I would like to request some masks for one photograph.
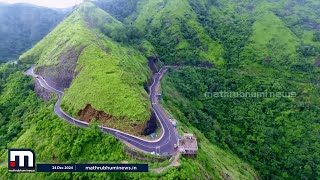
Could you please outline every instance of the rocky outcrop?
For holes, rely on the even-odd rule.
[[[157,119],[155,114],[153,110],[151,113],[151,116],[149,121],[148,121],[144,130],[144,135],[149,135],[154,132],[156,131],[157,127]]]
[[[78,116],[80,120],[90,123],[93,120],[97,120],[108,127],[115,128],[113,127],[112,126],[112,121],[124,120],[126,118],[124,117],[115,117],[106,113],[102,111],[99,111],[95,109],[89,104],[87,104],[86,107],[78,112]],[[132,123],[130,127],[132,129],[129,131],[135,132],[136,135],[148,135],[156,131],[157,127],[157,119],[155,113],[152,111],[150,119],[145,125],[143,124]],[[124,131],[126,131],[122,129],[118,129]],[[123,121],[126,122],[128,121]]]
[[[94,119],[102,121],[108,121],[114,119],[113,116],[109,115],[106,113],[102,111],[98,111],[93,108],[89,103],[86,107],[78,112],[78,115],[82,121],[89,122]]]
[[[42,76],[50,85],[59,90],[63,91],[64,89],[69,87],[73,79],[76,75],[75,69],[76,67],[79,56],[84,48],[86,47],[82,46],[79,50],[75,50],[74,48],[69,48],[62,53],[60,55],[58,59],[59,63],[58,65],[45,66],[41,66],[37,68],[36,73]]]
[[[148,65],[150,69],[152,72],[152,74],[154,74],[158,72],[159,70],[158,66],[157,68],[158,58],[156,57],[149,57],[148,60]]]
[[[52,98],[53,94],[48,90],[42,87],[41,87],[40,83],[36,80],[34,80],[35,91],[37,95],[38,96],[45,100],[45,101],[49,101]]]
[[[144,135],[149,135],[154,132],[155,132],[158,126],[157,123],[157,118],[153,110],[152,110],[150,119],[147,121],[146,126],[143,132]],[[148,60],[148,66],[152,72],[152,74],[159,72],[160,68],[158,66],[159,59],[156,57],[149,57]],[[147,83],[146,81],[144,84],[144,88],[149,95],[150,91],[149,93],[149,87],[151,86],[153,82],[153,78],[150,78]]]
[[[128,132],[134,135],[140,136],[144,134],[146,130],[151,133],[155,131],[154,125],[148,121],[148,123],[147,124],[141,123],[133,123],[128,120],[127,117],[116,117],[106,113],[102,111],[99,111],[94,108],[89,104],[87,104],[86,107],[80,110],[77,115],[81,121],[84,121],[89,123],[94,120],[98,120],[103,125],[107,127],[114,128],[123,131]],[[126,124],[128,125],[126,126],[121,127],[117,126],[114,126],[116,121],[120,121]],[[155,122],[154,121],[153,117],[151,122]],[[123,127],[127,127],[124,130]]]

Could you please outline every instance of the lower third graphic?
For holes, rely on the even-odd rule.
[[[8,171],[11,172],[35,172],[36,167],[35,164],[35,154],[33,150],[29,149],[9,149],[8,152]]]

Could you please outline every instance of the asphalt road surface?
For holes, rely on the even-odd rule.
[[[177,139],[174,128],[169,120],[168,116],[166,114],[159,104],[157,96],[159,87],[160,80],[167,71],[168,67],[163,67],[160,71],[153,76],[154,81],[150,88],[150,100],[152,104],[155,113],[161,125],[162,131],[163,132],[160,138],[156,140],[146,140],[132,135],[118,130],[102,126],[99,126],[103,132],[112,134],[120,140],[130,144],[140,150],[146,152],[153,152],[157,154],[164,155],[170,155],[175,154],[176,150],[173,145],[177,143]],[[39,82],[42,87],[58,95],[58,99],[54,107],[54,112],[61,118],[72,124],[82,127],[88,127],[89,125],[87,122],[81,121],[70,116],[63,111],[60,106],[62,97],[63,97],[63,92],[56,89],[48,84],[42,76],[34,74],[34,66],[33,66],[25,72],[27,75],[32,76]]]

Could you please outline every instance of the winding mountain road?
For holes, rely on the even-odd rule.
[[[162,131],[163,132],[160,138],[156,140],[147,140],[115,129],[102,126],[99,126],[104,133],[109,133],[115,136],[120,140],[130,144],[131,145],[144,152],[154,152],[161,155],[170,155],[175,154],[176,150],[174,146],[177,142],[175,131],[166,114],[159,104],[157,96],[158,93],[157,90],[160,89],[160,81],[163,76],[167,71],[168,67],[162,67],[160,71],[153,76],[154,81],[150,88],[150,95],[149,97],[152,104],[153,109],[161,125]],[[34,74],[34,66],[26,71],[26,74],[35,78],[40,84],[44,88],[58,95],[58,99],[54,107],[54,112],[61,118],[72,124],[82,127],[88,127],[89,123],[76,119],[70,116],[64,112],[61,108],[61,100],[63,96],[63,92],[54,88],[55,87],[50,86],[42,76]]]

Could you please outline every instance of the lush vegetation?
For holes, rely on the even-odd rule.
[[[254,23],[252,28],[253,28],[252,34],[247,45],[246,45],[244,50],[241,54],[241,60],[248,60],[244,63],[249,63],[256,59],[258,63],[269,65],[289,65],[295,63],[297,60],[297,55],[296,51],[298,47],[298,39],[284,24],[277,16],[270,12],[265,13],[260,15]]]
[[[251,164],[260,174],[263,179],[313,179],[320,176],[320,166],[319,135],[320,129],[318,115],[320,98],[318,61],[320,52],[316,29],[319,25],[319,15],[314,13],[314,9],[319,6],[319,2],[313,1],[294,2],[290,1],[248,1],[238,2],[221,0],[215,2],[213,7],[207,6],[208,13],[198,17],[204,20],[201,21],[210,35],[218,38],[225,50],[223,56],[226,62],[225,66],[208,69],[191,67],[178,69],[170,72],[163,82],[165,88],[163,93],[165,102],[178,119],[199,129],[213,143],[218,145],[226,150],[230,150]],[[215,97],[209,93],[224,92],[296,92],[296,97],[239,98],[231,97]],[[194,6],[199,10],[200,5]]]
[[[187,0],[170,0],[172,1],[160,0],[155,1],[145,0],[140,2],[136,12],[131,18],[133,18],[134,23],[139,30],[147,33],[147,39],[154,45],[161,60],[167,63],[174,64],[197,64],[206,61],[216,64],[222,64],[224,63],[221,57],[223,51],[219,43],[208,36],[205,30],[197,20],[197,15],[193,10]]]
[[[144,50],[145,40],[147,40],[156,49],[156,53],[150,54],[159,56],[162,62],[163,61],[170,64],[202,64],[207,65],[207,62],[209,62],[220,65],[224,63],[222,56],[223,50],[220,44],[209,36],[201,25],[197,18],[197,14],[187,0],[180,1],[176,0],[169,1],[163,0],[144,0],[140,1],[134,0],[130,1],[114,0],[107,1],[101,0],[91,1],[124,23],[123,28],[117,29],[117,32],[106,31],[105,34],[117,41],[124,43],[134,43],[139,50]]]
[[[22,53],[30,48],[39,41],[53,29],[63,18],[68,12],[60,10],[53,10],[46,8],[40,7],[24,4],[17,4],[13,5],[5,4],[0,5],[0,22],[1,26],[0,31],[1,42],[0,47],[0,55],[1,59],[0,63],[5,62],[9,60],[17,60]]]
[[[119,20],[122,21],[127,17],[131,15],[136,9],[138,1],[139,0],[115,0],[117,1],[111,0],[106,0],[108,1],[102,0],[91,1],[99,7],[109,13],[114,17]],[[86,0],[89,1],[91,0]]]
[[[118,21],[102,10],[89,3],[84,3],[46,37],[32,49],[21,56],[22,61],[27,62],[33,62],[36,60],[39,68],[43,67],[60,65],[63,69],[70,63],[76,65],[76,68],[71,70],[71,75],[77,74],[70,87],[66,91],[62,103],[63,109],[74,117],[78,117],[78,112],[89,104],[97,111],[102,111],[113,117],[113,120],[106,122],[108,126],[139,135],[143,132],[143,128],[137,132],[134,128],[133,124],[144,127],[145,123],[150,117],[150,105],[147,94],[142,85],[147,82],[149,76],[149,72],[146,59],[140,53],[129,46],[121,45],[107,37],[102,33],[111,32],[117,32],[122,27],[122,23]],[[73,62],[68,58],[65,63],[59,59],[70,48],[74,49],[79,58]],[[47,69],[47,73],[59,74],[57,69],[55,73]],[[61,83],[60,79],[56,80]]]
[[[183,65],[191,65],[191,67],[170,71],[163,83],[164,104],[188,131],[196,134],[199,140],[199,154],[196,160],[182,158],[180,167],[171,169],[159,175],[151,174],[110,174],[111,178],[145,178],[150,177],[203,179],[207,176],[218,178],[251,179],[255,177],[250,167],[231,154],[235,154],[243,160],[250,163],[262,179],[315,179],[320,176],[320,146],[319,137],[320,128],[318,119],[320,100],[319,96],[320,36],[318,30],[320,26],[319,2],[315,0],[247,0],[243,1],[229,0],[132,0],[97,0],[92,3],[86,2],[76,10],[61,24],[31,50],[21,56],[23,62],[38,63],[38,70],[44,67],[52,67],[58,69],[67,69],[67,63],[71,64],[72,85],[66,91],[63,101],[63,108],[74,116],[88,104],[115,117],[109,126],[136,133],[130,128],[132,123],[144,123],[150,117],[148,97],[143,87],[150,76],[146,61],[148,57],[158,58],[166,64]],[[70,137],[69,149],[74,155],[61,153],[54,158],[47,155],[40,156],[42,161],[74,161],[76,156],[83,157],[78,161],[86,161],[92,158],[81,149],[90,145],[81,143],[90,141],[97,146],[103,146],[108,153],[110,149],[115,150],[115,155],[108,158],[100,154],[96,160],[111,161],[119,161],[127,158],[121,150],[104,147],[108,144],[123,149],[121,144],[111,137],[106,137],[93,130],[78,130],[60,122],[55,125],[43,125],[39,118],[55,118],[51,111],[35,98],[30,91],[15,90],[19,83],[26,84],[26,88],[30,88],[30,82],[19,73],[11,77],[0,80],[5,84],[0,86],[3,92],[2,108],[0,117],[4,117],[1,139],[13,146],[26,141],[23,145],[41,150],[46,146],[51,147],[54,152],[60,143],[53,147],[45,133],[63,134],[62,139]],[[238,98],[206,96],[208,92],[212,93],[220,91],[237,92],[294,92],[296,97]],[[33,110],[25,108],[23,101],[42,107],[44,112],[52,114],[35,116],[22,124],[19,120]],[[61,176],[72,178],[101,177],[110,175],[92,174],[61,174]],[[45,140],[40,142],[23,138],[40,130]],[[47,176],[58,178],[60,174],[35,174],[36,179]],[[73,55],[68,54],[70,48],[75,52],[76,61],[71,61]],[[59,71],[48,71],[47,77],[56,75]],[[12,94],[29,93],[21,95],[14,102]],[[70,128],[71,133],[59,132]],[[31,96],[36,100],[22,99]],[[8,68],[1,68],[6,71],[13,71]],[[41,130],[50,127],[49,132]]]
[[[318,115],[320,112],[318,95],[320,88],[310,83],[302,83],[299,81],[293,81],[287,82],[287,79],[292,77],[283,76],[280,72],[273,72],[277,75],[278,79],[253,75],[249,73],[241,72],[228,71],[220,69],[215,70],[195,69],[190,68],[173,72],[165,79],[165,86],[176,87],[172,89],[164,91],[165,100],[171,109],[178,111],[176,114],[179,120],[197,127],[212,142],[227,150],[231,150],[252,164],[260,173],[263,178],[292,178],[294,177],[305,178],[319,177],[319,165],[320,161],[319,156],[319,122]],[[205,92],[221,92],[219,91],[236,92],[295,92],[299,95],[294,98],[280,98],[276,97],[258,98],[239,98],[206,96]]]
[[[144,60],[143,57],[135,52],[130,53],[128,49],[118,47],[114,44],[106,42],[106,47],[112,49],[112,55],[107,55],[104,51],[93,45],[91,45],[84,49],[78,61],[78,67],[82,70],[73,82],[71,87],[66,91],[63,101],[63,107],[69,112],[73,112],[74,115],[87,104],[90,104],[98,110],[103,110],[116,118],[108,122],[107,126],[112,127],[138,135],[140,133],[130,129],[133,123],[144,124],[146,120],[150,118],[149,109],[150,109],[150,105],[147,100],[147,93],[143,88],[143,84],[146,80],[147,76],[143,74],[136,74],[143,69],[147,72],[146,67],[132,60],[131,58],[138,60]],[[129,120],[122,119],[125,115]],[[84,87],[88,87],[84,91]]]
[[[83,129],[70,124],[59,118],[52,111],[55,99],[49,102],[44,102],[36,96],[33,87],[31,78],[23,75],[22,72],[23,67],[7,65],[2,65],[0,68],[1,79],[0,118],[1,128],[0,135],[1,139],[0,144],[0,164],[7,161],[7,148],[32,148],[36,154],[37,163],[118,163],[122,162],[141,163],[149,163],[150,167],[158,167],[157,163],[151,163],[148,154],[145,161],[137,160],[128,156],[125,151],[124,145],[112,136],[101,132],[93,126],[87,129]],[[147,179],[152,178],[179,179],[195,179],[199,178],[204,179],[208,176],[217,178],[228,177],[233,177],[237,179],[252,179],[256,176],[249,165],[242,162],[236,157],[209,143],[207,139],[198,131],[194,129],[189,129],[196,132],[199,140],[200,151],[196,160],[180,158],[181,167],[170,168],[159,174],[153,172],[145,173],[29,173],[31,174],[8,173],[6,165],[1,165],[0,170],[0,179],[77,179],[81,178],[128,179]]]

